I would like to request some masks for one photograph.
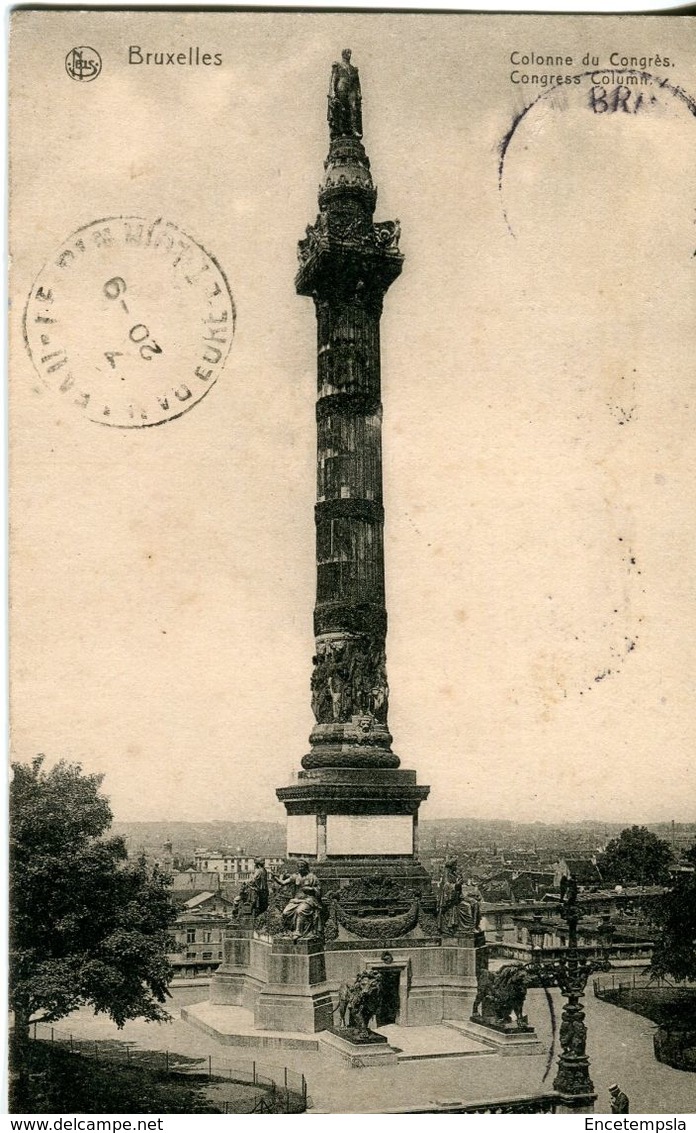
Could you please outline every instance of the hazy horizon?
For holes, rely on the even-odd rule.
[[[486,823],[498,823],[524,827],[539,826],[553,828],[580,826],[615,827],[627,828],[634,825],[643,826],[670,826],[674,820],[675,829],[696,827],[696,817],[692,820],[652,819],[607,819],[585,818],[569,820],[560,819],[537,820],[520,820],[498,815],[480,816],[457,814],[443,815],[429,814],[420,816],[419,821],[420,825],[432,822]],[[195,817],[188,819],[173,817],[165,818],[144,818],[130,819],[114,814],[113,823],[153,825],[182,824],[198,825],[203,824],[237,825],[248,824],[273,824],[285,827],[285,817],[269,818],[238,817],[218,818]]]

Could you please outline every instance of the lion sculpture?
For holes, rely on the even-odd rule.
[[[486,1023],[502,1026],[511,1024],[513,1013],[518,1029],[522,1029],[527,1026],[527,1019],[524,1013],[524,1006],[527,990],[527,978],[523,968],[514,964],[507,964],[497,972],[481,971],[478,977],[477,992],[473,1007],[473,1016],[477,1016]]]
[[[337,1009],[342,1029],[356,1032],[356,1038],[367,1039],[369,1035],[369,1022],[378,1012],[382,999],[382,984],[380,972],[372,970],[366,970],[358,974],[352,985],[344,983],[339,988]]]

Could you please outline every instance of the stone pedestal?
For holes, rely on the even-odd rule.
[[[333,1026],[340,985],[352,983],[358,972],[371,968],[385,975],[392,991],[393,1016],[379,1021],[407,1026],[425,1026],[451,1020],[466,1020],[471,1013],[477,985],[477,974],[485,957],[485,938],[480,931],[454,938],[425,937],[418,924],[407,938],[359,939],[341,928],[341,937],[323,944],[318,941],[293,941],[287,937],[274,937],[236,927],[227,929],[224,945],[224,960],[211,980],[210,1000],[213,1005],[239,1005],[253,1012],[256,1027],[266,1030],[314,1033]]]
[[[533,1027],[527,1027],[521,1030],[496,1028],[481,1024],[473,1017],[466,1021],[461,1022],[450,1019],[446,1020],[447,1025],[468,1036],[484,1043],[501,1055],[506,1056],[535,1055],[543,1052],[543,1045],[537,1036]]]
[[[471,1023],[493,1033],[506,1037],[518,1035],[534,1034],[535,1032],[533,1027],[527,1023],[518,1024],[513,1022],[503,1023],[491,1020],[477,1014],[473,1014],[469,1017]]]
[[[323,945],[318,941],[293,941],[288,938],[261,937],[248,930],[234,928],[225,941],[225,958],[211,980],[210,1003],[242,1006],[254,1012],[255,1026],[262,1030],[315,1033],[333,1025],[333,1003],[326,981],[326,967]]]
[[[376,758],[374,749],[357,746],[350,757],[355,766],[312,768],[298,772],[292,784],[278,789],[276,793],[286,808],[288,816],[288,857],[305,858],[323,882],[342,881],[362,876],[394,876],[423,892],[432,892],[431,879],[417,858],[418,808],[430,789],[418,784],[415,771],[370,765],[368,760]]]
[[[322,1033],[320,1041],[320,1049],[334,1056],[354,1069],[366,1068],[381,1065],[394,1065],[398,1062],[396,1051],[385,1041],[356,1043],[342,1035],[329,1031]]]
[[[254,1012],[257,998],[268,982],[270,940],[259,939],[250,928],[235,928],[226,930],[224,941],[224,960],[211,979],[210,1002],[215,1005],[227,1005],[240,1006]]]
[[[333,1005],[331,996],[326,986],[326,970],[323,946],[319,941],[293,941],[281,938],[273,941],[268,964],[268,984],[258,996],[255,1007],[255,1025],[261,1029],[313,1032],[321,1031],[333,1024]]]
[[[249,1007],[244,997],[245,985],[250,978],[251,966],[251,930],[236,929],[234,938],[226,938],[224,942],[224,961],[213,975],[211,983],[210,1001],[214,1004],[223,1004]]]

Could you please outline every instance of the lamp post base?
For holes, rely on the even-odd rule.
[[[597,1095],[593,1093],[568,1095],[559,1094],[556,1109],[556,1113],[560,1114],[565,1113],[570,1114],[593,1113]]]

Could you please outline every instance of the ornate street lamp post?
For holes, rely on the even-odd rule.
[[[579,912],[577,901],[577,885],[573,878],[569,878],[563,897],[562,915],[568,926],[568,945],[565,956],[559,961],[557,982],[566,1001],[563,1006],[559,1037],[562,1048],[553,1087],[561,1097],[561,1106],[558,1112],[593,1112],[596,1096],[589,1071],[589,1059],[586,1052],[587,1029],[585,1023],[585,1013],[582,1003],[586,981],[593,967],[592,962],[581,958],[578,952],[577,931]]]
[[[531,979],[535,982],[541,981],[543,969],[543,948],[545,937],[545,926],[539,912],[534,912],[532,919],[532,923],[528,925],[528,934],[531,947],[531,957],[529,966]]]

